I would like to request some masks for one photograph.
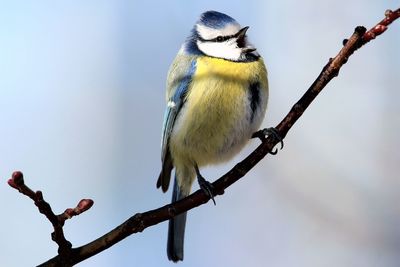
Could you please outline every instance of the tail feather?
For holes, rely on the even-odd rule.
[[[174,262],[183,261],[184,240],[186,217],[187,213],[185,212],[169,220],[167,251],[168,259]],[[188,195],[182,191],[179,187],[176,180],[175,178],[172,197],[172,202],[178,201]]]

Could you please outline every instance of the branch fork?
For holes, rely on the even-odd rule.
[[[62,214],[57,215],[53,212],[51,207],[49,203],[44,200],[43,195],[41,191],[37,191],[35,192],[26,185],[24,180],[23,173],[19,171],[15,171],[12,176],[8,181],[9,185],[17,190],[21,193],[27,196],[33,200],[39,211],[41,213],[45,215],[52,225],[54,229],[54,231],[51,235],[53,241],[57,243],[58,247],[58,252],[61,257],[66,258],[70,256],[72,245],[64,236],[63,227],[66,220],[78,215],[86,211],[91,208],[94,202],[90,199],[82,199],[75,208],[70,208],[66,209]]]

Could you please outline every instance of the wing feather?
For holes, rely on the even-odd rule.
[[[170,181],[171,172],[173,168],[173,163],[169,148],[169,141],[174,125],[176,119],[181,109],[185,102],[185,98],[196,69],[196,60],[194,56],[178,55],[171,67],[168,75],[167,88],[167,98],[168,104],[164,116],[164,120],[162,134],[161,151],[162,169],[157,182],[157,189],[161,186],[163,191],[167,191]]]

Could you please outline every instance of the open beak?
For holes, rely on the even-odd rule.
[[[236,34],[238,39],[239,40],[243,39],[244,40],[246,33],[249,28],[249,26],[247,26],[243,28],[239,30],[240,31]]]
[[[246,33],[249,28],[249,26],[247,26],[243,28],[239,30],[240,31],[236,34],[237,36],[237,41],[238,47],[242,48],[242,51],[245,53],[250,53],[256,50],[257,49],[251,46],[247,46],[246,39],[245,41],[246,35]]]

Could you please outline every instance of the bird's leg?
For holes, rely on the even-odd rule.
[[[279,140],[281,147],[280,149],[283,149],[284,145],[283,138],[281,137],[276,129],[272,127],[268,128],[265,128],[254,133],[253,134],[251,138],[258,138],[262,141],[266,140],[266,136],[272,136],[276,139]],[[273,155],[276,155],[277,153],[277,149],[274,150],[269,152]]]
[[[216,204],[216,203],[214,199],[214,195],[213,192],[214,188],[212,184],[208,181],[201,175],[198,167],[196,163],[194,166],[197,176],[198,183],[200,187],[204,192],[207,196],[211,198],[214,204],[215,206]]]

